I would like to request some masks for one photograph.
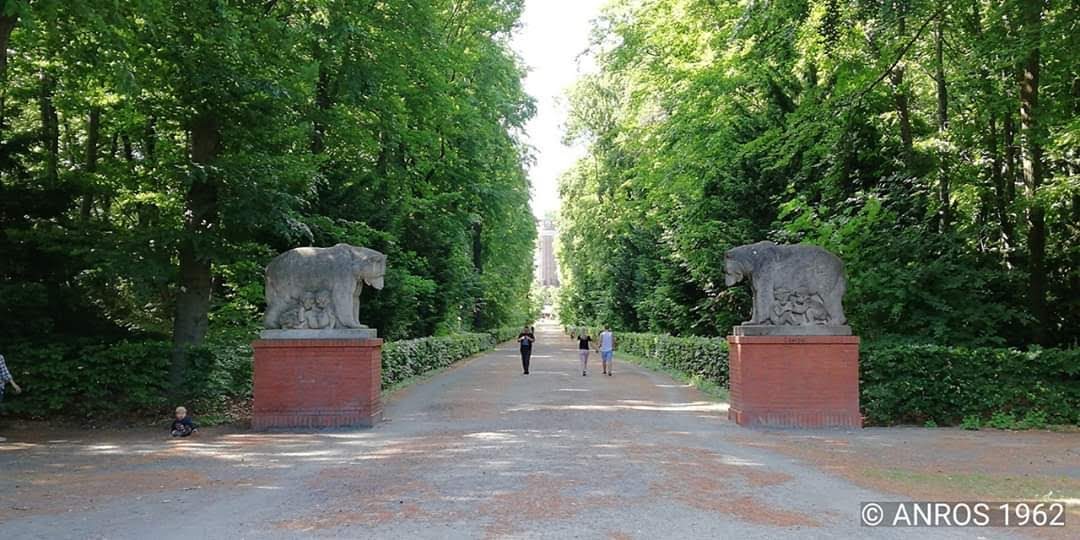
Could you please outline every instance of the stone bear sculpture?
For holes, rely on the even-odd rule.
[[[732,248],[725,255],[725,281],[727,286],[733,286],[745,278],[749,279],[753,293],[753,310],[751,320],[743,323],[749,325],[780,324],[811,324],[842,325],[847,324],[841,301],[846,290],[843,264],[840,259],[823,248],[809,245],[780,245],[767,241]],[[787,311],[783,308],[774,309],[778,297],[777,292],[795,291],[807,302],[812,302],[813,312],[796,322],[789,318],[778,319],[777,312]]]
[[[265,279],[267,308],[263,325],[269,329],[283,328],[280,316],[311,291],[329,291],[331,300],[329,308],[336,319],[336,326],[347,328],[365,328],[359,321],[359,297],[364,283],[382,290],[387,257],[378,251],[341,243],[329,248],[302,247],[290,250],[274,258],[267,266]]]

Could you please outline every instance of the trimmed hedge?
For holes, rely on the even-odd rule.
[[[13,344],[4,352],[9,368],[25,391],[19,397],[9,394],[5,397],[4,410],[13,414],[37,418],[54,416],[85,417],[92,415],[100,417],[126,417],[157,413],[170,407],[166,400],[168,392],[168,366],[172,344],[164,340],[125,341],[108,344],[89,342],[57,343],[44,346]],[[191,355],[192,368],[184,387],[190,400],[207,400],[250,395],[252,367],[250,346],[215,344],[193,349]]]
[[[692,376],[697,376],[724,387],[728,387],[728,346],[726,340],[722,338],[688,337],[676,337],[662,334],[616,333],[617,349],[638,356],[657,361],[661,365]]]
[[[382,350],[382,386],[386,388],[414,376],[439,368],[448,366],[457,361],[490,349],[494,347],[496,339],[492,333],[465,333],[453,335],[423,338],[385,343]]]
[[[522,328],[521,326],[511,326],[507,327],[500,327],[488,331],[492,336],[496,344],[500,344],[514,339],[518,336]]]
[[[110,344],[87,342],[54,344],[42,347],[25,344],[9,344],[3,353],[15,378],[25,390],[18,397],[9,391],[3,403],[3,412],[25,417],[40,418],[61,416],[76,417],[128,417],[158,414],[173,407],[165,401],[168,393],[168,366],[172,344],[165,340],[123,341]],[[498,328],[488,333],[461,334],[384,343],[381,381],[384,387],[490,349],[512,330],[511,339],[521,328]],[[189,408],[204,410],[225,399],[250,397],[252,382],[252,348],[242,340],[235,343],[214,343],[193,350],[191,356],[192,367],[187,384]]]
[[[861,385],[861,404],[868,423],[881,425],[931,422],[938,425],[952,425],[994,418],[1011,418],[1019,422],[1027,418],[1036,418],[1051,424],[1077,424],[1080,420],[1080,349],[1043,349],[1026,352],[1000,348],[972,348],[903,344],[864,344],[860,357]]]
[[[930,345],[864,342],[860,353],[861,407],[869,425],[887,425],[907,423],[946,425],[989,425],[999,427],[1038,427],[1045,424],[1080,424],[1080,349],[1041,349],[1027,352],[1001,348],[971,348]],[[699,376],[724,387],[728,386],[728,350],[726,340],[721,338],[677,337],[661,334],[615,332],[619,350],[649,359],[690,376]],[[585,330],[595,337],[599,332],[598,328],[566,327],[567,334]]]

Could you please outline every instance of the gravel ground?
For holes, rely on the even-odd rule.
[[[530,376],[522,375],[516,350],[508,345],[398,392],[386,401],[386,421],[373,429],[287,433],[256,433],[211,429],[190,440],[170,440],[158,431],[129,430],[83,433],[46,428],[9,431],[0,447],[0,538],[281,538],[314,537],[375,538],[976,538],[1007,538],[1020,530],[928,529],[873,529],[858,526],[859,501],[903,500],[908,492],[887,482],[864,481],[866,453],[876,453],[883,441],[934,444],[936,430],[864,430],[860,432],[772,432],[741,429],[726,420],[726,406],[666,377],[617,360],[614,377],[601,377],[595,353],[588,378],[580,375],[574,343],[551,327],[541,327]],[[1078,477],[1074,434],[1067,434],[1050,463],[1024,465],[1037,477],[1065,477],[1067,490]],[[860,455],[847,459],[837,444]],[[965,452],[946,444],[940,452]]]

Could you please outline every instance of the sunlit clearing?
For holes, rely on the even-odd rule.
[[[41,445],[33,443],[22,443],[12,442],[10,443],[0,443],[0,451],[5,451],[24,450],[36,447]]]
[[[634,404],[623,402],[627,404],[611,405],[563,405],[559,406],[549,405],[537,405],[512,408],[507,411],[512,412],[524,412],[546,410],[604,411],[630,410],[639,411],[674,412],[696,412],[723,413],[728,411],[729,407],[727,403],[704,402],[682,403],[668,405],[654,404],[644,404],[652,402],[639,402],[640,404]]]
[[[759,467],[764,465],[759,462],[737,457],[735,456],[726,455],[721,458],[721,462],[728,465],[738,466],[742,466]]]
[[[514,435],[506,433],[490,432],[480,432],[476,433],[465,434],[464,437],[491,441],[508,441],[516,439]]]

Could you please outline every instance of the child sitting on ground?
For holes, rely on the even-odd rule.
[[[181,406],[176,408],[174,421],[172,422],[171,433],[173,437],[186,437],[196,432],[197,429],[189,416],[188,417],[186,407]]]

